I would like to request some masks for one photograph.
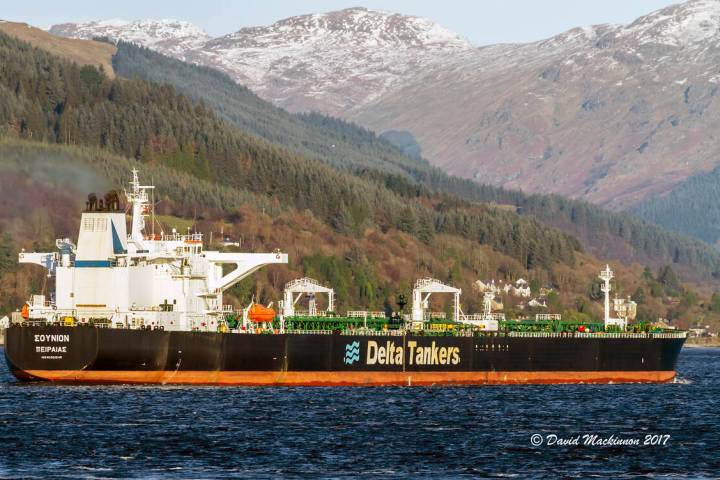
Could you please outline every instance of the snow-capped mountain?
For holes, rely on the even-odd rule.
[[[101,36],[138,43],[166,54],[221,69],[265,98],[291,110],[305,110],[314,109],[339,114],[380,97],[414,72],[437,62],[448,54],[473,49],[468,41],[426,19],[361,8],[353,8],[329,13],[305,15],[286,19],[266,27],[244,28],[232,34],[211,39],[201,30],[186,22],[172,21],[101,21],[51,26],[50,32],[57,35],[88,39]]]
[[[233,34],[210,41],[193,59],[199,63],[217,65],[264,97],[292,110],[320,109],[329,113],[339,114],[381,97],[405,78],[413,75],[414,71],[436,62],[446,53],[467,50],[473,48],[466,40],[428,20],[359,8],[354,8],[331,13],[299,16],[280,21],[268,27],[245,28]]]
[[[290,18],[266,27],[246,28],[226,36],[210,39],[198,29],[184,28],[175,40],[171,28],[138,28],[139,21],[111,28],[101,22],[53,27],[50,32],[75,37],[107,36],[132,40],[171,55],[221,69],[269,100],[291,110],[318,110],[350,119],[377,131],[406,130],[414,134],[428,159],[451,173],[499,185],[533,191],[559,193],[617,207],[627,206],[650,194],[658,193],[700,171],[708,170],[720,164],[720,74],[720,0],[693,0],[646,15],[627,25],[601,25],[577,28],[535,43],[473,47],[466,40],[428,20],[359,8]]]
[[[623,37],[632,37],[641,45],[652,44],[654,43],[686,48],[698,47],[702,49],[705,42],[717,42],[720,31],[720,6],[716,0],[696,0],[682,4],[674,5],[639,18],[629,26],[621,28],[619,34]]]
[[[189,22],[169,19],[159,20],[144,20],[128,21],[120,19],[112,19],[110,20],[93,21],[82,23],[71,23],[54,25],[48,31],[54,35],[85,39],[106,38],[136,43],[178,58],[183,58],[186,52],[200,47],[207,41],[211,39],[203,30]]]

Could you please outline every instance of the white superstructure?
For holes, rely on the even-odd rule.
[[[112,192],[99,201],[93,194],[89,198],[86,211],[82,215],[77,245],[68,239],[57,239],[58,253],[23,252],[19,254],[19,262],[39,264],[48,270],[48,276],[55,276],[55,294],[48,300],[42,295],[35,295],[29,304],[29,318],[63,323],[67,318],[79,322],[108,323],[126,328],[159,328],[167,330],[217,330],[229,308],[222,303],[223,291],[267,264],[287,263],[287,254],[276,251],[272,253],[228,253],[204,250],[201,233],[180,234],[176,232],[155,234],[147,231],[144,220],[153,212],[148,193],[154,187],[140,185],[137,169],[132,171],[131,191],[124,193],[131,208],[131,233],[126,232],[126,213],[120,209],[118,195]]]

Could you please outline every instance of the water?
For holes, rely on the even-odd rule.
[[[720,393],[720,349],[684,349],[680,358],[678,383],[659,385],[609,385],[513,386],[446,388],[197,388],[133,386],[65,386],[15,383],[4,364],[0,368],[0,477],[176,478],[238,477],[454,477],[467,475],[489,477],[588,477],[682,476],[717,478],[720,474],[718,400]],[[582,434],[598,434],[598,439],[645,440],[645,435],[669,435],[665,445],[630,446],[546,445],[554,436],[569,441]],[[531,445],[532,434],[541,435],[542,446]],[[666,437],[649,437],[652,442]]]

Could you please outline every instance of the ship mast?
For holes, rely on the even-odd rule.
[[[601,290],[604,294],[604,322],[607,326],[610,322],[610,301],[609,296],[611,289],[610,282],[614,275],[613,271],[610,269],[609,265],[606,265],[606,269],[600,272],[599,278],[605,283],[601,286]]]
[[[495,296],[495,292],[489,291],[484,293],[483,302],[483,320],[489,320],[493,319],[492,314],[492,307]]]
[[[148,196],[148,190],[154,189],[154,186],[144,186],[140,184],[137,169],[132,169],[133,178],[130,184],[132,188],[130,192],[125,191],[125,195],[127,199],[132,205],[132,217],[131,240],[136,246],[138,251],[145,250],[143,242],[144,241],[143,232],[145,225],[144,217],[148,215],[152,208]]]

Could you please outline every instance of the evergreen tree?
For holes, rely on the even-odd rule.
[[[638,287],[633,294],[631,298],[634,301],[639,305],[645,303],[645,291],[642,287]]]
[[[720,312],[720,292],[714,292],[712,295],[710,302],[710,310],[716,312]]]
[[[668,295],[675,296],[679,294],[681,290],[681,288],[679,280],[673,269],[669,265],[664,267],[659,270],[657,279],[659,283],[663,286],[665,291]]]
[[[400,215],[398,227],[400,230],[413,235],[417,233],[418,227],[418,222],[417,217],[415,211],[412,207],[408,206],[403,209]]]
[[[5,232],[0,241],[0,275],[15,269],[17,264],[17,258],[15,250],[14,241],[11,235],[7,232]]]
[[[431,216],[427,214],[423,214],[420,218],[418,224],[418,237],[422,242],[429,245],[432,241],[434,233],[434,227]]]

